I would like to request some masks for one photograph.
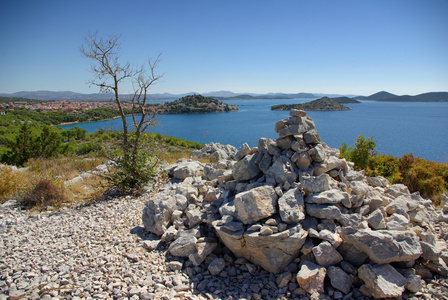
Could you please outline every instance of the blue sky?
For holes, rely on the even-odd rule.
[[[87,34],[97,31],[100,35],[121,34],[121,60],[137,65],[162,53],[159,71],[165,74],[162,81],[153,87],[152,92],[182,93],[227,90],[239,93],[304,92],[370,95],[383,89],[396,94],[416,94],[432,91],[448,91],[448,0],[363,0],[349,1],[297,0],[273,1],[255,0],[233,1],[171,1],[61,0],[0,0],[0,93],[43,90],[95,93],[99,90],[85,83],[93,76],[89,71],[90,63],[78,50]]]

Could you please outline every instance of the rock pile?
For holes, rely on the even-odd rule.
[[[197,267],[205,262],[211,275],[221,275],[226,265],[229,249],[237,258],[243,258],[276,275],[278,287],[292,286],[295,294],[307,293],[314,296],[333,290],[333,298],[352,297],[354,289],[366,296],[377,298],[400,297],[405,290],[414,293],[421,289],[425,279],[436,275],[448,276],[448,254],[446,244],[433,227],[436,222],[446,222],[445,211],[439,212],[431,205],[431,201],[421,198],[419,194],[411,194],[405,185],[392,185],[383,177],[366,177],[362,172],[354,171],[351,163],[339,158],[339,150],[330,148],[322,142],[313,122],[304,111],[290,110],[291,117],[277,122],[274,130],[280,135],[277,140],[261,138],[254,149],[245,144],[227,156],[236,160],[222,159],[212,164],[205,164],[192,160],[184,160],[166,169],[172,179],[146,203],[142,218],[146,230],[160,236],[169,246],[168,250],[172,255],[188,259],[186,265]]]

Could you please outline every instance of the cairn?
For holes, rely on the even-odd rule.
[[[312,295],[325,293],[330,287],[347,296],[355,286],[365,296],[377,298],[400,297],[404,291],[417,292],[422,288],[422,279],[437,275],[448,276],[448,254],[445,241],[439,238],[433,224],[447,219],[431,205],[431,201],[424,199],[417,193],[411,194],[405,185],[391,185],[384,177],[368,177],[353,168],[353,164],[339,157],[339,150],[328,147],[320,138],[313,121],[302,110],[291,110],[290,117],[275,123],[275,130],[279,135],[279,139],[260,138],[257,147],[251,148],[245,143],[235,152],[226,154],[229,159],[222,159],[209,165],[192,160],[182,160],[166,169],[171,178],[146,204],[142,217],[145,229],[161,237],[162,242],[168,244],[170,254],[188,259],[190,265],[197,266],[207,262],[210,275],[219,275],[227,262],[220,256],[209,262],[206,258],[213,253],[223,253],[222,248],[228,249],[238,258],[243,258],[276,275],[280,287],[294,281],[307,293]]]

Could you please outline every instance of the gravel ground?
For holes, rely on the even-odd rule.
[[[212,276],[207,269],[208,263],[217,256],[212,255],[199,267],[192,266],[190,262],[167,255],[166,246],[158,242],[158,238],[145,232],[142,226],[141,215],[143,207],[149,196],[149,194],[136,198],[127,197],[98,202],[90,205],[73,208],[64,208],[54,212],[34,212],[19,209],[12,201],[0,206],[0,299],[181,299],[306,299],[304,292],[293,279],[285,286],[281,288],[277,285],[279,278],[242,259],[235,259],[226,249],[218,250],[215,254],[224,257],[226,264],[224,271],[218,276]],[[448,285],[445,279],[436,279],[428,283],[422,292],[411,295],[404,294],[404,298],[425,299],[448,299]],[[344,299],[364,299],[356,288],[351,294],[345,296]],[[341,292],[329,290],[327,299],[341,299]],[[150,248],[155,247],[152,251],[145,249],[143,244]],[[291,266],[291,273],[298,272]]]

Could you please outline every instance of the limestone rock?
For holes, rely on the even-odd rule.
[[[374,231],[367,229],[356,230],[349,227],[342,228],[342,236],[345,242],[351,244],[361,251],[367,254],[372,261],[379,264],[383,264],[393,262],[403,262],[415,260],[422,254],[422,250],[420,244],[418,236],[414,233],[409,231],[394,231],[380,230]]]
[[[272,215],[276,212],[277,198],[278,198],[273,187],[266,185],[264,186],[258,187],[245,192],[240,193],[235,196],[234,203],[236,210],[238,218],[245,224],[252,224],[264,218],[268,217]]]
[[[262,267],[269,272],[276,273],[284,272],[285,267],[287,266],[299,255],[301,248],[305,242],[308,233],[299,227],[295,231],[294,228],[281,232],[269,235],[262,235],[260,232],[244,231],[233,232],[220,225],[218,221],[212,223],[218,235],[223,243],[238,257],[243,257],[252,262]]]
[[[342,269],[338,267],[335,266],[331,266],[327,268],[327,274],[330,279],[331,285],[345,294],[349,294],[353,281],[352,277],[349,275]]]
[[[341,210],[336,205],[324,204],[321,205],[317,204],[307,203],[306,206],[306,212],[311,216],[321,219],[340,219],[342,216]]]
[[[278,199],[278,205],[280,216],[283,222],[288,223],[297,223],[305,218],[305,209],[304,204],[303,195],[299,188],[291,189],[284,193],[283,196]]]
[[[387,298],[400,297],[404,290],[407,280],[396,270],[392,266],[388,264],[378,265],[374,266],[367,264],[365,264],[358,269],[358,276],[363,280],[365,284],[362,290],[368,296],[376,298]]]
[[[251,179],[255,177],[260,173],[260,169],[256,163],[254,162],[257,158],[257,154],[252,154],[254,155],[248,155],[236,163],[232,172],[233,172],[233,178],[238,181],[246,181]]]
[[[196,244],[197,240],[195,236],[189,235],[183,235],[175,240],[169,247],[168,250],[172,255],[176,256],[187,257],[191,254],[196,250]]]
[[[145,230],[160,236],[165,232],[171,223],[172,215],[175,209],[176,204],[174,198],[168,196],[160,195],[156,195],[155,198],[149,200],[146,204],[143,210],[142,219],[144,226]]]
[[[327,174],[321,174],[323,175],[315,176],[306,176],[304,175],[301,180],[302,187],[307,195],[309,195],[330,190],[331,186],[331,179],[329,175]]]
[[[327,241],[322,241],[319,245],[314,247],[312,250],[317,263],[321,266],[326,267],[328,267],[337,263],[343,260],[343,258],[335,248]]]
[[[209,264],[208,269],[209,270],[211,275],[215,276],[219,274],[224,270],[225,266],[225,260],[222,258],[216,258]]]
[[[277,159],[275,159],[271,167],[265,173],[267,177],[271,177],[275,180],[277,184],[283,184],[286,182],[292,183],[296,181],[298,176],[298,171],[293,163],[285,156],[281,156]]]
[[[345,192],[343,192],[337,189],[332,189],[330,190],[310,195],[305,199],[306,203],[325,204],[339,204],[343,202],[348,203],[346,202],[350,202],[350,195]]]
[[[203,168],[202,164],[196,161],[190,160],[183,160],[179,162],[178,162],[177,166],[174,168],[173,173],[173,177],[177,179],[183,180],[188,177],[192,177],[199,176],[202,174],[204,168]]]
[[[249,147],[248,143],[245,143],[241,145],[237,152],[235,156],[235,159],[238,161],[245,157],[249,152],[250,150],[250,145]]]
[[[300,287],[306,291],[307,293],[312,294],[316,292],[320,293],[324,293],[324,281],[326,274],[326,270],[325,268],[308,261],[304,261],[297,275],[297,281]]]

